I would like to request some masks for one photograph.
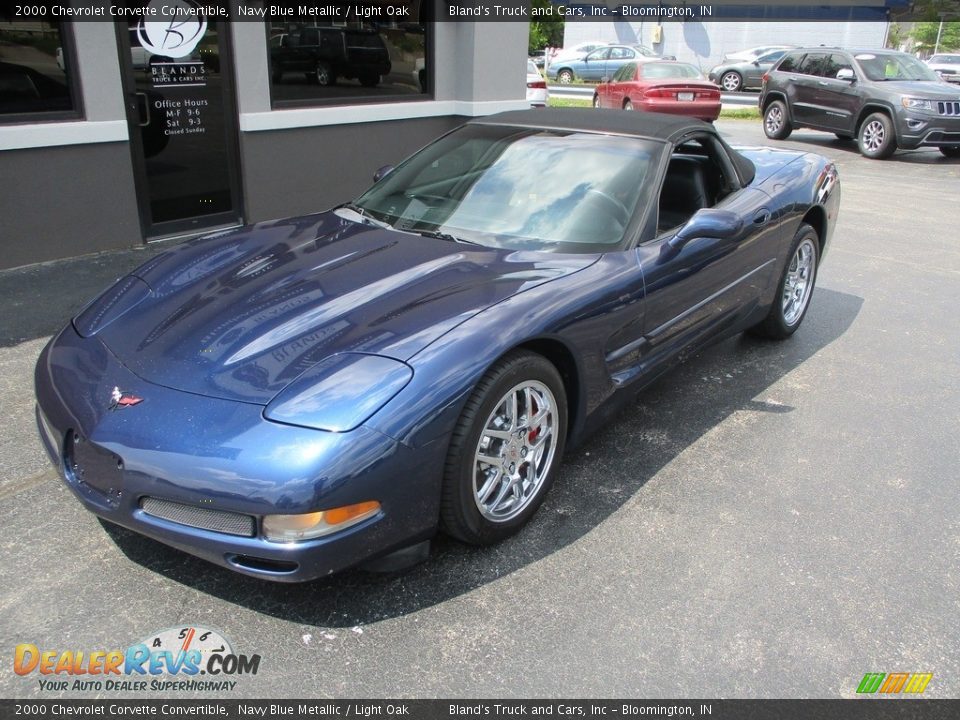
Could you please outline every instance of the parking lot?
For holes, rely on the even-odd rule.
[[[32,366],[47,337],[99,286],[146,258],[152,249],[0,273],[0,398],[7,430],[0,440],[3,563],[0,567],[0,694],[5,697],[178,697],[180,693],[42,691],[35,675],[17,677],[10,662],[15,644],[32,643],[43,649],[92,651],[124,648],[167,628],[194,626],[219,630],[238,652],[262,656],[258,674],[237,679],[231,697],[852,697],[865,672],[933,672],[925,697],[960,696],[960,336],[959,161],[945,159],[936,149],[898,153],[888,162],[863,159],[853,144],[816,132],[795,132],[783,146],[824,153],[838,163],[842,185],[841,215],[804,325],[791,340],[777,344],[739,336],[698,354],[668,374],[587,444],[568,454],[563,472],[540,512],[525,532],[495,548],[471,549],[440,538],[428,562],[399,577],[351,571],[316,583],[286,587],[245,578],[119,529],[108,532],[78,504],[47,463],[33,428]],[[718,121],[731,144],[768,145],[758,121]]]

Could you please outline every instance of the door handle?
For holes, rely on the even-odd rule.
[[[818,85],[826,87],[830,86],[828,85],[830,84],[826,81],[818,81]]]
[[[150,125],[149,98],[145,92],[138,91],[131,94],[131,108],[137,115],[139,126],[144,127]]]
[[[764,208],[757,212],[753,219],[753,224],[757,226],[762,226],[768,223],[771,217],[771,213],[768,209]]]

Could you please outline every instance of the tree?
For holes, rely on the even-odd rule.
[[[559,47],[563,45],[564,33],[564,17],[556,12],[558,8],[548,0],[532,0],[532,8],[544,14],[533,16],[529,24],[529,51],[536,51],[547,47]]]
[[[925,50],[933,51],[937,44],[938,33],[940,32],[939,51],[955,50],[960,48],[960,21],[954,20],[943,21],[941,33],[939,21],[915,23],[909,34],[917,46]]]

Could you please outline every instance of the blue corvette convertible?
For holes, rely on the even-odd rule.
[[[391,169],[385,167],[365,195],[330,211],[222,232],[173,247],[121,279],[82,310],[44,349],[36,367],[37,421],[46,448],[83,506],[102,518],[242,573],[278,581],[304,581],[358,564],[388,567],[420,556],[438,529],[474,545],[496,542],[518,531],[535,514],[557,473],[565,451],[688,351],[743,330],[782,340],[801,326],[836,221],[840,194],[835,166],[816,154],[783,150],[730,148],[711,125],[670,115],[565,109],[513,112],[472,120]]]

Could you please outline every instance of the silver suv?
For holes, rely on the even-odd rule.
[[[803,127],[835,133],[841,139],[857,139],[861,154],[869,158],[887,158],[898,148],[938,147],[946,157],[960,157],[960,90],[945,83],[929,68],[911,55],[890,50],[849,50],[819,47],[790,51],[763,78],[759,104],[767,137],[784,140],[796,128]]]

